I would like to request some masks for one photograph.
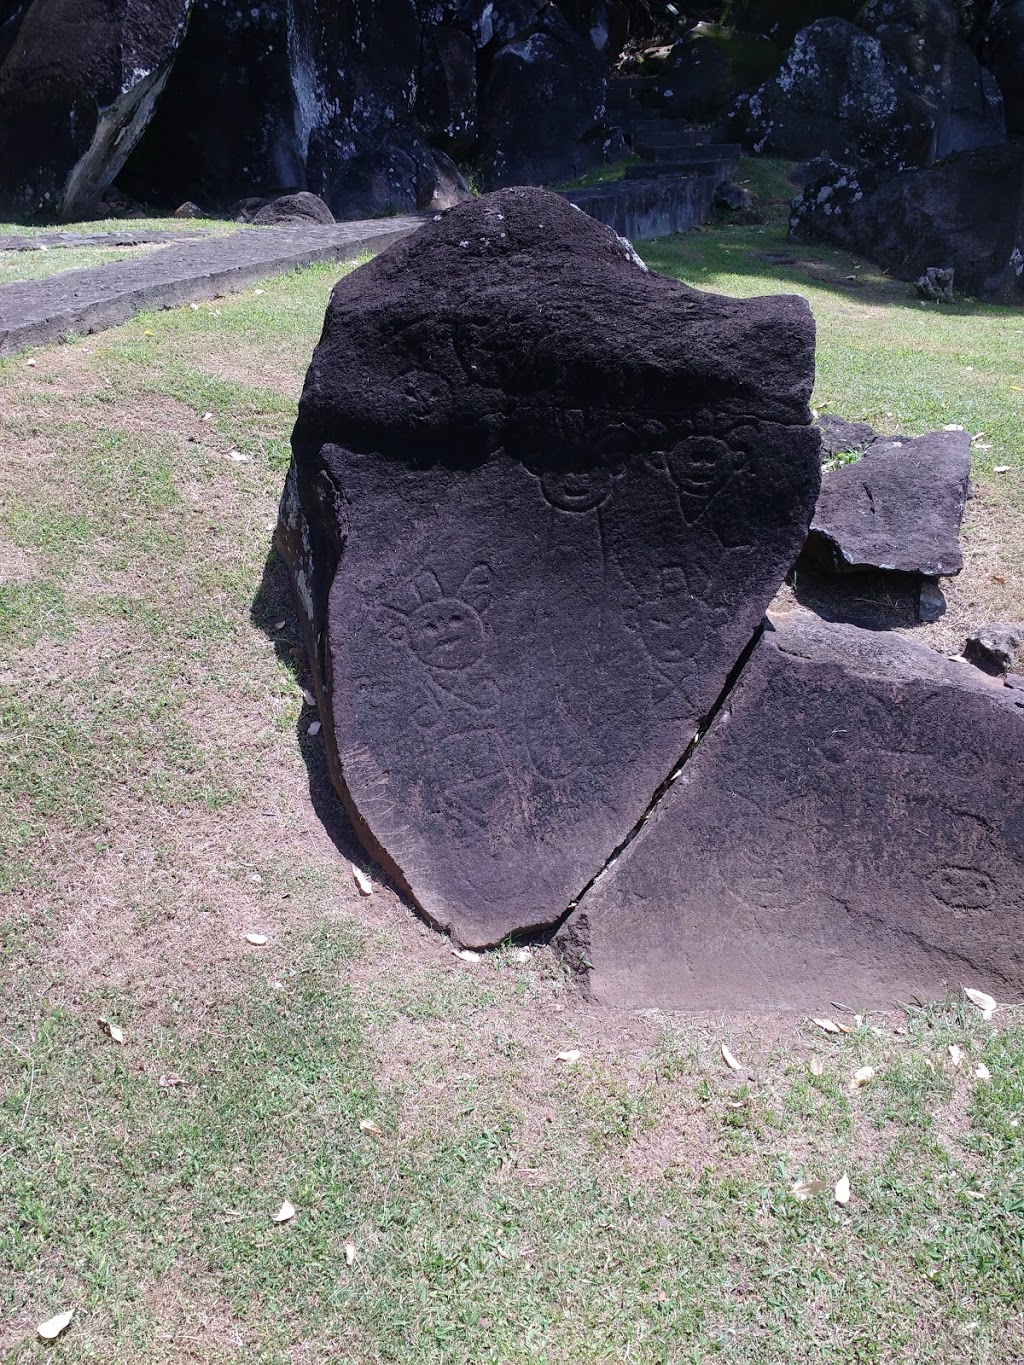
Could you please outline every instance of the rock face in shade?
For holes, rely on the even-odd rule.
[[[509,189],[460,206],[341,282],[334,292],[301,400],[278,535],[304,619],[334,781],[367,844],[435,922],[477,947],[557,920],[639,819],[715,700],[804,540],[818,489],[818,435],[809,424],[814,342],[811,314],[798,297],[729,300],[650,274],[625,242],[553,194]]]
[[[90,213],[116,176],[147,125],[184,36],[192,0],[35,0],[12,30],[7,51],[0,56],[0,211],[5,216],[45,215],[70,219]]]
[[[838,571],[878,569],[936,577],[958,575],[964,565],[958,535],[966,502],[970,470],[970,435],[962,431],[939,431],[911,440],[876,439],[859,460],[825,472],[807,546],[819,561]]]
[[[900,637],[827,623],[801,611],[777,618],[761,640],[717,719],[638,836],[583,899],[559,937],[568,961],[584,965],[590,992],[598,1003],[690,1009],[736,1007],[820,1009],[833,1000],[866,1005],[940,993],[966,982],[1003,998],[1024,988],[1024,694]]]

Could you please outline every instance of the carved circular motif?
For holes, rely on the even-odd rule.
[[[604,467],[588,471],[545,471],[541,476],[541,488],[546,501],[556,509],[573,513],[588,512],[601,505],[610,496],[613,481],[611,472]]]
[[[485,629],[479,614],[465,602],[456,598],[442,597],[423,604],[415,610],[408,620],[408,638],[411,648],[420,660],[429,667],[457,671],[469,667],[481,657],[484,647]]]
[[[944,905],[956,910],[980,910],[989,908],[996,899],[996,888],[991,878],[979,868],[968,866],[949,866],[934,870],[925,878],[925,882],[932,895]]]

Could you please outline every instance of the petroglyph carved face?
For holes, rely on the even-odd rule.
[[[391,632],[394,639],[404,635],[417,658],[428,668],[451,672],[461,672],[473,666],[483,656],[486,639],[486,628],[483,617],[490,603],[491,570],[487,565],[477,564],[468,572],[455,592],[445,592],[433,570],[423,570],[414,577],[404,590],[402,606],[391,607],[404,618]]]

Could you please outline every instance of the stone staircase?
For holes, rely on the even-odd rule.
[[[716,187],[736,175],[741,152],[740,144],[712,142],[710,130],[664,114],[644,101],[657,87],[657,77],[616,77],[608,81],[608,123],[620,127],[641,162],[627,166],[624,181],[566,193],[566,198],[634,242],[683,231],[704,222],[712,209]]]

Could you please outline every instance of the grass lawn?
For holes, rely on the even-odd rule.
[[[548,949],[503,949],[466,964],[384,885],[361,898],[350,865],[367,867],[329,790],[284,573],[268,549],[300,385],[338,267],[314,267],[211,304],[148,316],[92,338],[0,361],[0,1150],[0,1360],[121,1362],[598,1363],[1012,1362],[1024,1360],[1024,1010],[1008,1001],[988,1023],[965,999],[858,1016],[856,999],[835,1004],[836,1034],[798,1017],[596,1012],[577,996]],[[643,248],[651,264],[723,293],[797,290],[809,297],[820,327],[818,406],[908,432],[955,421],[981,432],[958,610],[1021,620],[1022,316],[965,302],[940,313],[848,257],[791,243],[772,225],[699,232]],[[76,1316],[56,1347],[37,1341],[33,1325],[73,1307]],[[823,1182],[807,1199],[792,1194],[795,1181]],[[865,1065],[876,1074],[857,1090],[849,1081]],[[848,1174],[850,1203],[833,1198]]]

